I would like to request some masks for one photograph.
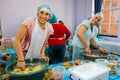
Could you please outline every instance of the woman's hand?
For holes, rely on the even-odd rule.
[[[89,54],[87,55],[91,54],[91,52],[90,48],[86,48],[85,50],[86,54]]]
[[[41,58],[45,60],[45,61],[49,61],[49,57],[45,56],[46,55],[41,55]]]
[[[17,64],[17,65],[21,70],[25,70],[26,64],[24,60],[20,61],[18,59]]]
[[[106,50],[100,47],[98,47],[98,51],[99,50],[104,53],[106,52]]]

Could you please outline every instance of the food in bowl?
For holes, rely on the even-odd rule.
[[[48,62],[42,59],[38,58],[28,58],[30,59],[25,59],[26,64],[26,68],[29,67],[34,67],[40,65],[42,68],[41,69],[34,72],[32,72],[25,74],[12,74],[11,72],[16,68],[17,68],[16,64],[18,63],[16,62],[14,62],[6,67],[5,71],[7,75],[8,74],[10,77],[10,79],[8,80],[43,80],[41,79],[45,76],[45,72],[49,64]]]
[[[30,66],[25,68],[27,69],[23,70],[19,69],[21,68],[14,68],[13,71],[10,72],[13,74],[26,74],[38,71],[42,69],[42,66],[40,65],[36,65],[38,66]]]
[[[108,53],[106,52],[104,53],[98,50],[91,50],[91,54],[86,54],[85,52],[81,54],[83,55],[85,60],[88,60],[95,61],[95,59],[102,58],[103,59],[107,59],[108,55]]]

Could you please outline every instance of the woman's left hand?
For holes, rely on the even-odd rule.
[[[106,50],[100,47],[98,47],[99,50],[104,53],[106,52]]]

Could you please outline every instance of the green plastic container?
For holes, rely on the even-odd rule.
[[[25,60],[26,64],[33,63],[33,64],[36,63],[40,63],[43,67],[43,69],[38,71],[27,74],[12,74],[11,72],[14,68],[16,66],[16,62],[12,63],[12,64],[7,66],[5,70],[8,75],[10,76],[9,80],[42,80],[43,76],[44,78],[44,73],[47,68],[47,67],[49,64],[49,63],[42,59],[37,58],[33,58],[31,59],[27,59]]]

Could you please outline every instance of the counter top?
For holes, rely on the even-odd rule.
[[[68,69],[68,66],[64,65],[67,64],[68,62],[59,63],[59,64],[53,64],[53,65],[50,65],[48,66],[48,69],[46,73],[49,74],[49,76],[47,75],[44,77],[44,79],[43,79],[44,80],[45,78],[52,78],[53,76],[52,76],[52,71],[51,72],[52,68],[56,67],[56,66],[63,66],[66,67],[66,72],[64,77],[64,80],[72,80],[70,79],[71,76],[69,70],[68,70],[70,67],[72,67],[72,66],[77,66],[74,64],[76,60],[69,61],[70,64]],[[109,74],[109,79],[108,80],[120,80],[120,64],[119,67],[117,67],[117,74]],[[119,59],[120,60],[120,56],[117,56],[117,59]],[[51,73],[49,73],[49,69]],[[49,79],[52,80],[52,79]],[[51,76],[50,76],[51,75]]]
[[[97,41],[98,45],[105,49],[109,52],[120,55],[120,42],[107,41],[98,41],[98,43]]]
[[[70,73],[68,69],[74,66],[77,66],[75,64],[76,60],[71,60],[73,61],[64,62],[62,63],[49,65],[46,71],[45,76],[43,80],[53,80],[52,68],[56,67],[57,66],[64,66],[66,68],[65,77],[64,75],[64,80],[71,80],[70,77],[71,77]],[[109,79],[107,80],[120,80],[120,62],[119,65],[117,68],[117,74],[113,74],[115,75],[112,74],[109,74]],[[120,61],[120,56],[117,56],[118,61]],[[7,49],[8,52],[10,52],[11,50],[12,49]],[[100,42],[103,43],[105,42]],[[14,50],[12,50],[13,51],[14,53]],[[112,42],[111,44],[113,44]],[[108,41],[108,43],[109,43],[109,42]],[[119,48],[120,48],[120,47],[119,46]],[[50,78],[52,79],[49,79]],[[12,53],[12,52],[11,52],[11,53]]]

